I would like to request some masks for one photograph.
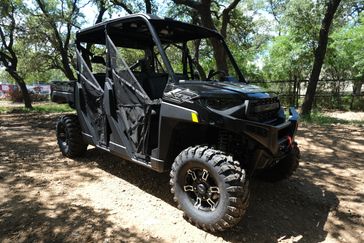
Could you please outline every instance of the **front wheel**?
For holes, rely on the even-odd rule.
[[[197,146],[188,148],[181,152],[176,158],[172,166],[170,183],[172,192],[174,195],[174,200],[178,203],[178,207],[183,210],[185,216],[189,222],[207,231],[222,231],[235,225],[239,222],[247,209],[249,196],[248,181],[245,170],[241,168],[239,162],[233,160],[231,156],[227,156],[223,152],[206,147]]]

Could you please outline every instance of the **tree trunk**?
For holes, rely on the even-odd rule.
[[[64,49],[60,50],[61,56],[61,60],[63,68],[64,73],[66,77],[70,80],[76,80],[73,70],[72,70],[70,61],[68,57],[68,48],[62,48]]]
[[[361,91],[364,81],[364,77],[361,78],[361,79],[354,82],[353,87],[353,91],[350,104],[350,110],[353,110],[354,102],[354,101],[357,96],[359,100],[360,99]]]
[[[98,2],[98,12],[99,10],[95,23],[95,25],[102,22],[103,18],[104,15],[107,10],[106,5],[106,4],[105,0],[102,0]],[[89,52],[93,44],[89,42],[90,43],[87,43],[86,48]]]
[[[33,109],[30,97],[23,78],[18,74],[17,69],[18,61],[17,54],[13,47],[14,45],[14,40],[16,36],[17,24],[15,20],[19,18],[16,15],[16,8],[12,2],[12,1],[2,3],[2,8],[4,4],[4,11],[1,11],[1,18],[10,20],[4,20],[5,23],[9,24],[7,28],[0,26],[0,42],[1,40],[0,49],[0,60],[1,66],[5,67],[7,72],[12,76],[20,88],[22,93],[24,104],[26,108]]]
[[[19,86],[21,90],[22,94],[25,107],[29,109],[33,109],[31,102],[31,99],[28,91],[26,87],[26,85],[23,80],[21,81],[16,81],[16,82]]]
[[[228,76],[228,71],[226,55],[225,51],[223,46],[218,39],[214,38],[211,38],[210,40],[213,48],[213,51],[214,57],[216,61],[216,66],[217,70],[224,71]],[[211,12],[209,7],[204,6],[200,8],[198,12],[199,12],[201,19],[202,25],[207,28],[216,30],[216,28],[213,21]]]
[[[199,52],[200,44],[201,40],[199,39],[198,39],[194,41],[194,43],[195,51],[193,61],[199,74],[201,80],[206,80],[206,74],[203,68],[199,62]]]
[[[354,95],[359,96],[361,93],[362,86],[364,82],[364,76],[362,79],[354,83],[353,91]]]
[[[184,5],[189,7],[196,11],[200,17],[202,26],[207,28],[212,29],[217,31],[212,15],[211,6],[212,0],[203,0],[199,1],[191,0],[173,0],[174,3]],[[210,41],[213,48],[213,54],[216,61],[216,66],[217,70],[225,72],[226,75],[228,75],[227,54],[223,46],[218,39],[211,38]],[[222,12],[221,34],[225,39],[227,34],[227,30],[230,18],[230,13],[236,8],[238,4],[241,0],[233,0]],[[220,6],[218,2],[215,1],[216,4]]]
[[[302,106],[302,115],[310,115],[312,108],[313,103],[316,92],[316,90],[322,67],[324,61],[328,43],[328,39],[330,27],[332,23],[335,13],[341,1],[342,0],[329,0],[324,18],[322,21],[319,36],[318,46],[315,51],[315,55],[314,62],[307,89],[303,105]]]
[[[7,70],[9,74],[13,77],[17,84],[20,88],[22,94],[23,100],[25,107],[25,108],[32,109],[33,109],[31,99],[25,83],[23,78],[20,76],[19,76],[17,72],[13,70]]]
[[[146,12],[147,14],[151,14],[152,12],[152,5],[150,0],[144,0],[145,4]]]
[[[293,91],[291,96],[291,100],[290,103],[291,101],[291,106],[295,106],[296,95],[297,85],[297,78],[298,77],[294,76],[293,85]],[[291,88],[291,85],[290,86]]]

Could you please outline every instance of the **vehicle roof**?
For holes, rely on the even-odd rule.
[[[171,43],[182,42],[202,38],[216,37],[221,36],[215,31],[202,27],[178,21],[168,18],[161,18],[156,16],[144,14],[133,14],[128,16],[106,21],[84,29],[76,33],[76,41],[99,44],[105,44],[105,30],[107,29],[108,34],[113,41],[117,46],[132,47],[136,48],[151,45],[153,45],[153,40],[147,25],[147,21],[154,27],[162,43]]]

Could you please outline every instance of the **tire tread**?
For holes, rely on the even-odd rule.
[[[81,132],[81,127],[79,123],[77,115],[71,114],[69,115],[65,115],[60,118],[58,122],[57,127],[62,123],[68,135],[68,143],[66,148],[62,146],[60,141],[58,139],[58,144],[63,155],[67,157],[72,158],[78,157],[84,154],[87,149],[87,145],[83,140],[83,138]],[[57,134],[58,136],[58,132],[57,130]]]
[[[249,195],[250,197],[248,179],[246,176],[245,170],[240,167],[240,162],[234,161],[232,157],[226,155],[221,151],[210,148],[206,146],[197,146],[195,147],[190,147],[182,151],[176,158],[172,166],[170,174],[170,179],[171,191],[173,194],[174,201],[178,203],[178,208],[182,208],[178,201],[178,197],[174,189],[177,185],[177,178],[178,169],[186,160],[196,158],[210,164],[223,179],[226,185],[228,197],[228,206],[225,210],[224,215],[215,222],[208,224],[202,224],[196,221],[184,212],[184,217],[192,224],[206,231],[214,232],[217,231],[223,231],[239,223],[245,213],[249,203]]]

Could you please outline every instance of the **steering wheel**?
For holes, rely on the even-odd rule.
[[[210,79],[218,74],[221,74],[222,77],[225,77],[226,75],[225,71],[221,70],[213,71],[215,70],[210,70],[207,77],[207,80],[212,80]]]

